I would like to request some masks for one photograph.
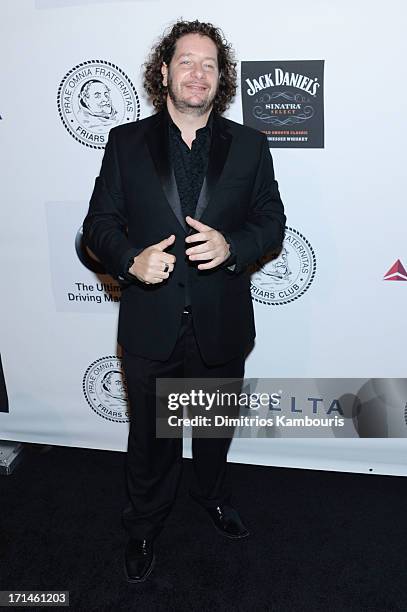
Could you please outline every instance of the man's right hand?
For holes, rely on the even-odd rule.
[[[170,273],[173,271],[176,259],[174,255],[165,252],[165,249],[174,243],[175,239],[173,234],[156,244],[151,245],[142,251],[134,258],[134,262],[128,271],[146,284],[154,284],[159,283],[168,278]],[[164,272],[166,265],[168,265],[168,270]]]

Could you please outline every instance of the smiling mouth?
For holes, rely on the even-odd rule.
[[[207,87],[205,86],[200,85],[196,84],[189,84],[185,86],[193,91],[202,92],[206,91]]]

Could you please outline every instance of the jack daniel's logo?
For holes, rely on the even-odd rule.
[[[320,84],[318,81],[318,77],[312,78],[299,74],[293,72],[285,71],[279,68],[275,68],[274,73],[264,74],[256,78],[246,79],[246,83],[248,84],[247,94],[251,96],[262,90],[272,87],[288,86],[297,88],[306,92],[313,96],[317,94]]]
[[[270,147],[324,148],[324,110],[323,106],[324,74],[324,60],[279,60],[277,61],[241,61],[241,85],[243,117],[244,124],[263,132],[267,137]]]

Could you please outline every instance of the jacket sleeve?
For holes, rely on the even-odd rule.
[[[130,258],[135,256],[142,250],[129,242],[127,235],[127,216],[116,146],[116,136],[114,127],[110,132],[103,158],[100,173],[96,179],[87,214],[83,223],[83,238],[86,245],[91,249],[104,265],[108,273],[121,280],[127,271],[127,266]]]
[[[283,243],[286,218],[277,183],[274,176],[273,160],[269,151],[267,138],[265,136],[262,142],[259,160],[249,212],[248,220],[241,229],[228,232],[228,236],[232,245],[235,256],[235,269],[227,268],[234,273],[239,273],[247,266],[255,262],[266,253],[280,249]]]

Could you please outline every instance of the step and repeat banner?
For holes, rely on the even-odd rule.
[[[404,60],[404,3],[390,0],[384,13],[379,2],[292,2],[288,5],[262,0],[250,7],[212,1],[193,10],[187,1],[141,0],[5,0],[0,7],[2,88],[0,98],[1,175],[0,250],[2,291],[0,329],[0,439],[116,450],[126,450],[129,417],[116,332],[121,289],[82,243],[82,225],[111,127],[147,117],[154,112],[143,90],[142,66],[153,44],[176,18],[207,20],[222,28],[237,53],[239,81],[237,96],[226,117],[266,133],[288,220],[283,249],[276,259],[264,258],[252,272],[252,291],[257,331],[256,343],[245,364],[251,394],[259,390],[266,378],[275,392],[256,427],[238,427],[229,460],[257,464],[407,474],[407,390],[405,365],[407,272],[404,148],[406,144]],[[185,438],[184,456],[190,456],[190,439]],[[259,408],[245,406],[251,415]]]

